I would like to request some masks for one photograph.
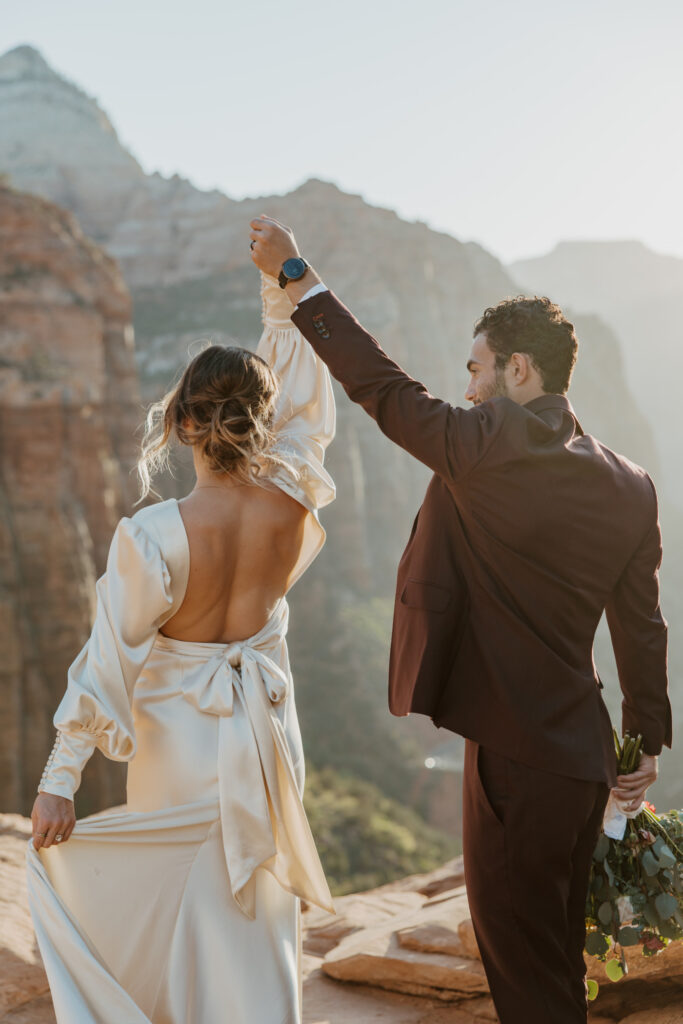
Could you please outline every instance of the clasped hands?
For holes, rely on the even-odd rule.
[[[253,262],[265,274],[277,280],[285,260],[301,256],[293,233],[290,228],[264,214],[250,221],[251,257]],[[320,278],[313,268],[309,266],[302,277],[287,283],[285,291],[295,306],[312,286],[320,282]]]
[[[251,256],[254,263],[266,274],[277,279],[283,264],[287,259],[301,256],[292,230],[276,220],[265,215],[261,215],[250,222]]]

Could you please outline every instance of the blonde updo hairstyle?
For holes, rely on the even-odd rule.
[[[142,491],[136,505],[152,493],[151,478],[163,468],[170,468],[170,446],[175,439],[182,445],[198,446],[210,469],[217,474],[228,474],[240,482],[262,484],[264,472],[269,464],[287,465],[270,450],[273,444],[272,421],[279,390],[277,378],[270,366],[257,355],[240,347],[211,344],[193,358],[184,371],[178,383],[148,410],[140,456],[136,465]]]

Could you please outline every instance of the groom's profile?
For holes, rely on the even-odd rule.
[[[434,471],[399,566],[389,673],[389,704],[394,714],[421,713],[466,738],[463,814],[463,845],[467,891],[476,935],[500,1024],[585,1024],[587,1012],[584,959],[585,905],[591,861],[611,787],[634,809],[657,774],[657,756],[673,737],[667,686],[667,628],[659,607],[660,532],[655,487],[645,471],[583,431],[566,396],[578,351],[574,327],[548,298],[512,298],[486,310],[475,326],[468,367],[467,411],[436,398],[395,364],[299,254],[292,233],[277,222],[263,216],[251,222],[252,259],[262,270],[278,278],[297,307],[291,318],[353,400],[363,406],[388,437]],[[638,771],[617,781],[612,729],[593,659],[593,639],[603,611],[607,614],[623,697],[622,730],[642,735],[644,754]]]

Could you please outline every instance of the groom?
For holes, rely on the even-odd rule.
[[[353,400],[363,406],[387,436],[434,471],[399,567],[390,666],[390,706],[393,714],[421,713],[466,738],[463,814],[465,875],[473,923],[500,1024],[586,1024],[584,911],[591,861],[610,788],[634,810],[657,775],[657,754],[671,743],[671,712],[667,692],[667,627],[660,611],[658,577],[661,549],[656,493],[647,473],[582,431],[566,396],[578,346],[572,325],[548,299],[516,298],[487,309],[475,327],[469,362],[468,411],[436,398],[398,367],[299,255],[292,231],[268,217],[251,221],[252,259],[261,270],[277,278],[297,307],[291,318]],[[617,781],[611,726],[592,656],[594,633],[606,610],[623,693],[622,729],[642,735],[644,752],[638,771]]]

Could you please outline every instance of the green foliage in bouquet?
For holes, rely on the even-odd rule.
[[[641,945],[644,956],[654,955],[671,942],[683,938],[683,813],[674,810],[659,816],[648,803],[633,819],[628,819],[623,839],[615,840],[602,833],[595,848],[586,906],[586,952],[606,963],[606,973],[611,980],[617,981],[628,971],[623,947]],[[615,731],[615,742],[619,774],[632,773],[640,760],[642,737],[633,738],[627,733],[621,744]]]

